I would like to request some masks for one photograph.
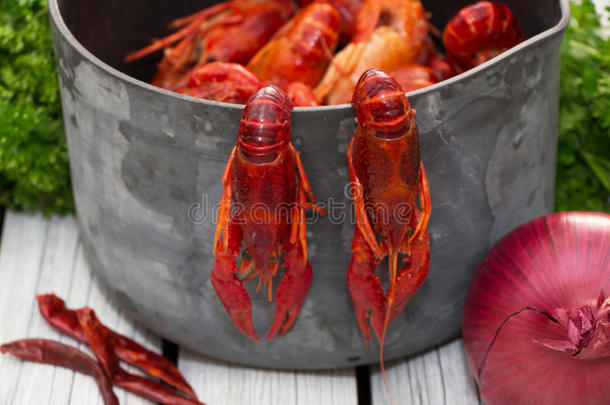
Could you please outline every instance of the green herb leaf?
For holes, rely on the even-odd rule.
[[[17,209],[43,210],[47,214],[53,212],[64,213],[74,210],[70,184],[68,158],[63,130],[56,72],[49,25],[46,0],[0,0],[0,204]]]
[[[562,47],[560,114],[557,176],[556,187],[556,210],[592,210],[610,212],[610,165],[608,151],[610,151],[610,39],[603,34],[600,18],[591,0],[571,3],[572,21],[566,32]]]

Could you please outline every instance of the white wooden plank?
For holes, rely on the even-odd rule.
[[[386,363],[386,370],[390,389],[396,404],[430,405],[443,404],[448,405],[457,404],[462,405],[479,404],[475,383],[469,372],[466,358],[461,340],[457,340],[440,348],[412,358]],[[384,385],[382,374],[378,366],[371,367],[371,389],[373,405],[387,405],[391,404]]]
[[[397,404],[427,405],[432,404],[445,404],[445,399],[441,369],[437,351],[433,350],[425,354],[405,360],[394,361],[386,363],[386,371],[389,385],[392,396]],[[373,366],[371,370],[371,391],[373,405],[391,405],[383,380],[382,374],[379,366]]]
[[[443,383],[445,390],[446,405],[462,405],[479,404],[479,400],[475,382],[470,372],[469,366],[462,340],[460,339],[443,346],[438,349],[439,356],[443,378]]]
[[[57,339],[65,343],[77,345],[74,340],[57,332],[48,325],[39,314],[34,294],[54,292],[66,300],[68,307],[92,306],[103,323],[117,331],[131,337],[150,348],[160,350],[160,339],[143,332],[130,321],[126,320],[92,276],[85,261],[74,218],[69,217],[46,220],[41,217],[9,212],[6,216],[0,254],[0,318],[4,324],[0,331],[0,343],[27,337],[39,337]],[[24,362],[6,355],[0,357],[0,404],[103,404],[97,386],[91,378],[61,368]],[[131,405],[150,404],[150,402],[119,389],[114,389],[121,403]],[[90,352],[84,345],[79,345],[82,350]]]
[[[30,313],[31,320],[29,330],[18,337],[36,337],[58,339],[67,344],[74,344],[58,332],[48,326],[39,313],[34,294],[39,293],[54,292],[60,296],[64,296],[69,291],[72,275],[74,256],[77,245],[77,236],[74,230],[74,224],[71,218],[44,220],[39,217],[33,217],[32,220],[42,228],[46,228],[47,237],[42,256],[39,257],[40,265],[39,277],[35,289],[14,288],[13,294],[19,294],[19,298]],[[21,377],[16,387],[14,403],[18,404],[53,403],[50,399],[56,403],[67,403],[69,399],[69,386],[73,373],[69,370],[38,364],[29,363],[21,365]],[[21,255],[28,254],[22,247]],[[9,227],[8,232],[13,232]]]
[[[327,372],[323,371],[319,372],[313,371],[304,372],[265,370],[239,366],[211,359],[186,350],[180,350],[179,367],[198,395],[201,401],[215,405],[304,405],[317,404],[354,405],[358,404],[355,373],[354,369],[347,369]]]
[[[340,369],[342,370],[322,371],[315,371],[299,372],[295,374],[295,378],[297,386],[296,395],[296,403],[300,405],[317,404],[350,405],[357,403],[357,389],[354,369]]]
[[[33,295],[39,279],[41,259],[46,243],[48,223],[42,221],[40,217],[19,216],[7,213],[4,220],[4,229],[2,237],[2,247],[0,251],[0,317],[2,324],[0,331],[0,342],[7,342],[28,336],[31,320],[33,316]],[[22,373],[22,362],[9,356],[0,356],[0,403],[7,404],[15,404],[18,382]]]

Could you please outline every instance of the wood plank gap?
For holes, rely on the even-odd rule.
[[[163,339],[162,342],[162,354],[167,358],[177,365],[178,361],[179,353],[179,346],[174,343],[168,340]]]
[[[77,236],[77,240],[75,245],[74,252],[72,258],[72,265],[70,271],[70,279],[68,287],[68,291],[72,291],[72,287],[74,283],[76,266],[77,266],[78,257],[82,244],[79,236]],[[72,396],[74,389],[75,377],[76,373],[71,373],[70,377],[69,394],[68,399],[68,403],[72,403]],[[82,350],[82,343],[77,343],[78,348]],[[90,288],[87,294],[87,300],[90,295]]]
[[[470,369],[462,340],[460,339],[438,348],[439,355],[443,377],[443,384],[446,395],[447,405],[478,405],[479,403],[475,380],[470,373]]]
[[[161,347],[162,355],[167,358],[173,363],[177,365],[178,362],[179,348],[176,344],[166,339],[162,339],[162,345]],[[158,405],[162,405],[160,402]],[[168,384],[163,383],[166,385]]]
[[[298,404],[298,394],[299,390],[298,381],[298,376],[296,372],[294,374],[294,385],[295,389],[294,393],[295,397],[295,404]]]
[[[357,393],[358,405],[372,405],[372,396],[370,380],[370,366],[360,366],[356,368],[356,377]]]
[[[442,370],[442,365],[440,357],[439,349],[438,345],[435,350],[438,366],[441,371],[440,375],[440,379],[442,388],[442,397],[443,399],[442,404],[445,405],[447,402],[447,398],[446,394],[444,376]]]

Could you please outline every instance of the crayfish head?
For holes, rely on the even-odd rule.
[[[352,98],[352,103],[358,124],[367,129],[373,130],[377,137],[385,139],[393,139],[398,138],[408,133],[413,125],[413,110],[402,89],[396,81],[384,72],[378,69],[369,69],[359,79]]]
[[[280,153],[287,148],[290,138],[290,123],[293,106],[287,95],[279,87],[268,85],[259,90],[249,99],[243,112],[238,134],[238,145],[242,154],[253,163],[266,163],[275,160]]]

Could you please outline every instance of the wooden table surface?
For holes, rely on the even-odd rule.
[[[45,218],[41,216],[6,212],[0,242],[0,343],[28,337],[50,338],[88,350],[85,346],[54,330],[39,315],[34,294],[54,292],[65,299],[69,307],[91,306],[104,324],[115,330],[175,358],[180,368],[203,402],[209,405],[292,405],[326,404],[339,405],[389,404],[378,366],[315,372],[274,371],[241,366],[215,360],[179,348],[169,342],[165,342],[125,317],[108,292],[101,287],[90,271],[85,260],[74,216]],[[462,341],[455,341],[423,354],[387,364],[388,379],[397,404],[480,404],[476,387],[468,371]],[[102,404],[97,387],[91,378],[57,367],[24,362],[4,354],[0,359],[0,404],[22,405],[59,404]],[[149,402],[117,388],[116,392],[122,404],[145,404]]]

